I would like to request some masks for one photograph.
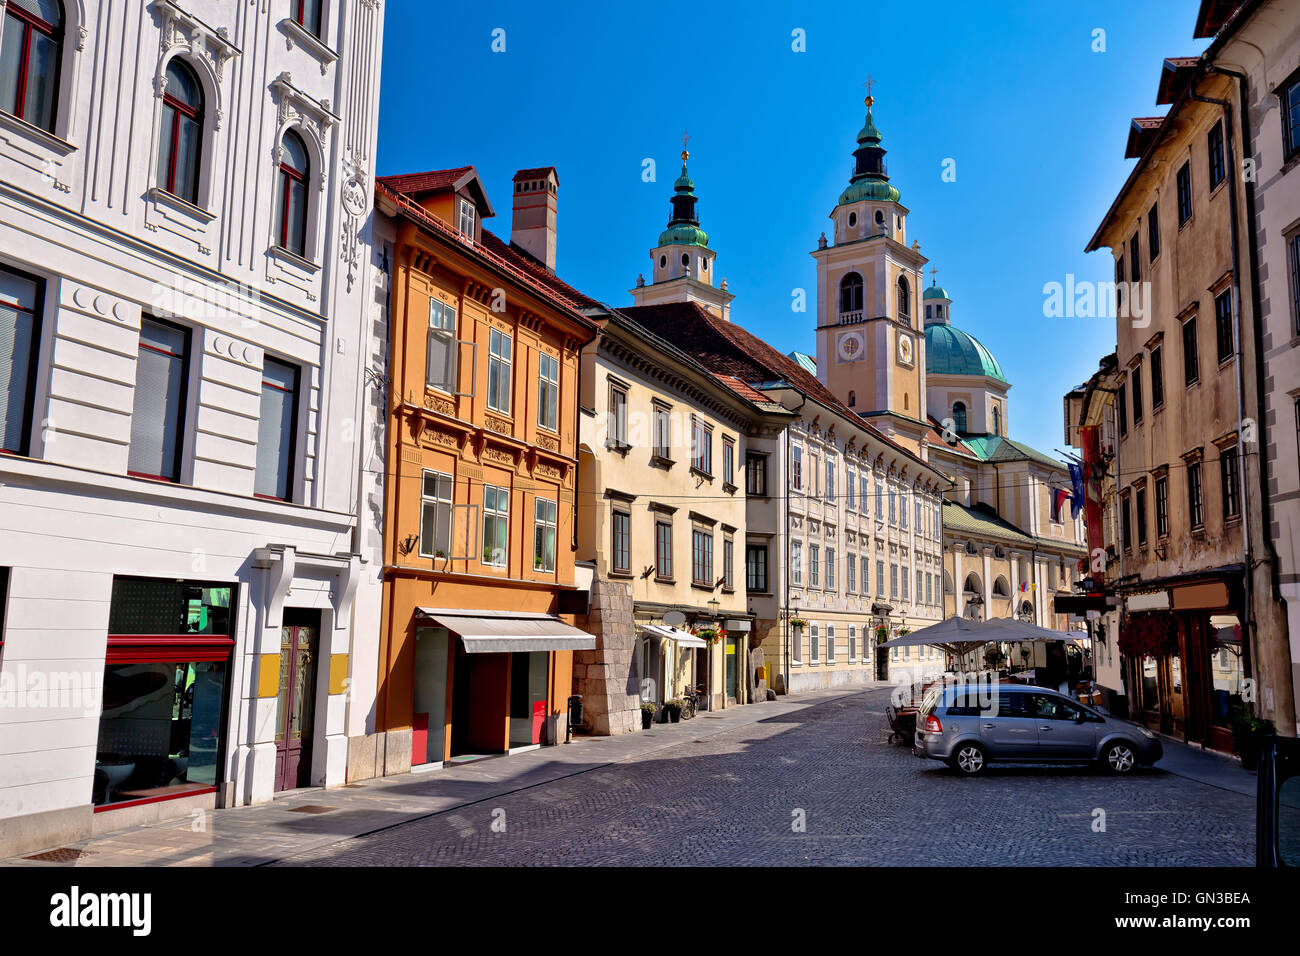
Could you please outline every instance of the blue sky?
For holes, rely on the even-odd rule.
[[[875,118],[888,150],[889,172],[910,211],[908,229],[954,299],[953,323],[979,338],[997,356],[1010,382],[1009,434],[1047,451],[1063,446],[1062,396],[1088,377],[1115,342],[1114,320],[1043,318],[1043,285],[1066,277],[1106,281],[1114,272],[1108,252],[1082,252],[1133,163],[1122,158],[1129,117],[1161,114],[1154,101],[1162,57],[1200,53],[1206,42],[1191,39],[1197,0],[1122,0],[899,4],[888,18],[878,4],[757,2],[745,4],[482,3],[449,9],[441,3],[391,0],[387,4],[378,173],[389,174],[473,164],[499,215],[485,226],[508,238],[512,175],[519,168],[554,164],[560,176],[557,273],[567,282],[612,306],[627,305],[637,274],[650,272],[649,250],[665,225],[683,130],[688,130],[699,214],[735,301],[732,318],[783,351],[814,351],[814,312],[791,312],[792,289],[816,287],[812,251],[849,174],[868,73],[874,78]],[[657,182],[643,182],[642,163],[647,156],[657,163]],[[941,180],[944,159],[956,160],[956,182]],[[492,52],[493,30],[505,30],[505,52]],[[1105,52],[1092,52],[1094,29],[1105,30]],[[792,51],[795,29],[805,31],[806,52]]]

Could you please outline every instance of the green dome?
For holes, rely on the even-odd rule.
[[[708,247],[708,234],[697,226],[689,224],[674,224],[660,234],[657,246],[678,245],[692,245]]]
[[[943,299],[951,301],[951,298],[945,289],[936,285],[926,289],[923,294],[923,300],[936,299]]]
[[[972,336],[948,324],[936,323],[926,327],[926,374],[988,376],[1006,384],[1006,379],[997,360],[988,349]]]
[[[873,201],[899,202],[901,198],[901,192],[890,183],[877,179],[862,179],[850,184],[841,194],[838,201],[839,205],[865,200]]]

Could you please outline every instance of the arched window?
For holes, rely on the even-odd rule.
[[[898,314],[900,318],[906,319],[910,319],[911,315],[911,298],[910,285],[905,276],[900,275],[897,284],[898,306]]]
[[[1009,586],[1005,576],[998,576],[995,581],[993,590],[994,596],[1005,597],[1009,597]]]
[[[280,167],[280,218],[279,245],[284,249],[302,258],[306,258],[306,245],[308,198],[308,185],[310,178],[310,166],[306,147],[297,133],[288,130],[283,137]]]
[[[320,38],[322,26],[322,5],[321,0],[295,0],[295,20],[315,37]]]
[[[166,86],[163,104],[157,171],[157,187],[193,204],[198,204],[199,175],[202,152],[202,138],[204,106],[202,89],[193,70],[179,59],[172,59],[166,70]]]
[[[967,412],[965,404],[961,402],[955,402],[952,409],[955,431],[960,434],[966,433],[967,429]]]
[[[56,107],[58,77],[64,26],[63,10],[58,0],[9,0],[4,9],[4,20],[0,51],[0,109],[48,132],[53,132]]]
[[[979,578],[976,574],[972,573],[966,579],[964,586],[964,593],[969,594],[978,594],[981,590]]]
[[[850,272],[843,277],[840,284],[840,315],[843,316],[848,313],[861,313],[863,309],[863,279],[857,272]]]
[[[999,407],[995,405],[993,408],[993,414],[994,434],[999,436],[1002,434],[1001,425],[1001,419]]]
[[[847,403],[849,407],[855,407],[856,401],[855,391],[850,390],[848,394],[848,403]]]

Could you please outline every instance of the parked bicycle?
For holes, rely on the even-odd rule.
[[[696,715],[699,711],[700,695],[694,690],[688,687],[683,692],[683,706],[681,714],[682,719],[688,719]]]

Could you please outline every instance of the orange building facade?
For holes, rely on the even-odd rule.
[[[580,311],[592,303],[553,276],[555,170],[525,170],[515,178],[516,230],[522,201],[530,210],[529,230],[506,243],[480,226],[493,212],[473,167],[378,179],[375,208],[384,217],[390,251],[388,416],[385,440],[384,575],[376,727],[384,736],[382,770],[385,774],[556,742],[564,733],[574,651],[594,647],[593,637],[572,627],[574,560],[578,378],[581,349],[595,337],[595,327]]]

